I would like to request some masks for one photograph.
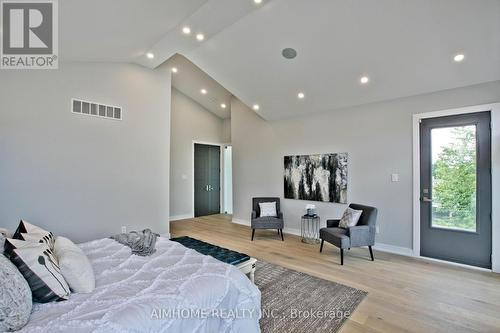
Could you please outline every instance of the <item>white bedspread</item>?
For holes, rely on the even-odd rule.
[[[20,332],[209,332],[259,332],[260,291],[247,277],[234,267],[198,253],[166,238],[160,237],[156,245],[157,251],[152,256],[144,257],[131,255],[131,249],[110,239],[102,239],[86,243],[80,245],[92,264],[96,277],[96,290],[90,294],[72,294],[68,301],[35,305],[29,322]]]

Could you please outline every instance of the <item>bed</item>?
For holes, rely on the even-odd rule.
[[[34,305],[32,314],[28,323],[20,332],[193,332],[259,332],[260,291],[248,278],[235,267],[199,253],[161,236],[156,242],[156,251],[152,256],[143,257],[131,254],[131,249],[111,239],[102,239],[84,243],[79,245],[88,257],[94,270],[96,279],[96,288],[91,294],[71,294],[70,299],[66,301]]]

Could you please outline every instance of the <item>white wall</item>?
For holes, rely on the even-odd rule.
[[[172,89],[171,126],[171,160],[170,177],[171,181],[170,186],[170,220],[192,217],[194,213],[193,210],[193,141],[220,144],[224,143],[223,120],[204,108],[193,100],[176,89]]]
[[[78,242],[118,234],[123,226],[127,226],[129,230],[147,228],[162,233],[168,233],[169,194],[170,73],[166,70],[151,70],[134,65],[106,63],[60,63],[60,70],[1,71],[0,81],[0,225],[13,231],[21,218],[52,231],[57,235],[66,235]],[[123,107],[123,121],[116,121],[70,113],[71,98],[79,98]]]
[[[411,253],[412,242],[412,114],[465,106],[490,103],[500,101],[500,81],[490,83],[351,108],[313,115],[269,122],[265,121],[238,100],[233,100],[231,121],[233,153],[233,221],[241,223],[249,223],[251,211],[251,198],[255,196],[281,196],[285,219],[285,230],[297,232],[300,228],[300,216],[304,213],[306,201],[283,199],[283,159],[284,155],[345,152],[349,152],[349,170],[348,201],[378,206],[380,232],[377,236],[376,242],[386,244]],[[324,225],[326,218],[339,218],[346,205],[315,202]],[[390,173],[400,173],[400,182],[391,182]]]

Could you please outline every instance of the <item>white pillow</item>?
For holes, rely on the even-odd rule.
[[[339,223],[339,227],[343,228],[347,228],[351,227],[356,226],[363,211],[361,210],[355,210],[349,207],[347,207]]]
[[[277,216],[276,207],[276,202],[262,202],[264,203],[259,203],[260,211],[260,217],[275,217]]]
[[[78,293],[91,293],[95,288],[95,277],[93,269],[88,259],[81,249],[70,240],[64,237],[58,236],[55,241],[54,249],[55,255],[58,260],[61,273],[67,282],[72,291]]]

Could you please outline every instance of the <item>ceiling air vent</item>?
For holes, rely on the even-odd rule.
[[[104,118],[118,120],[122,120],[122,108],[120,107],[107,105],[94,102],[87,101],[76,99],[72,99],[72,112],[75,113]]]

